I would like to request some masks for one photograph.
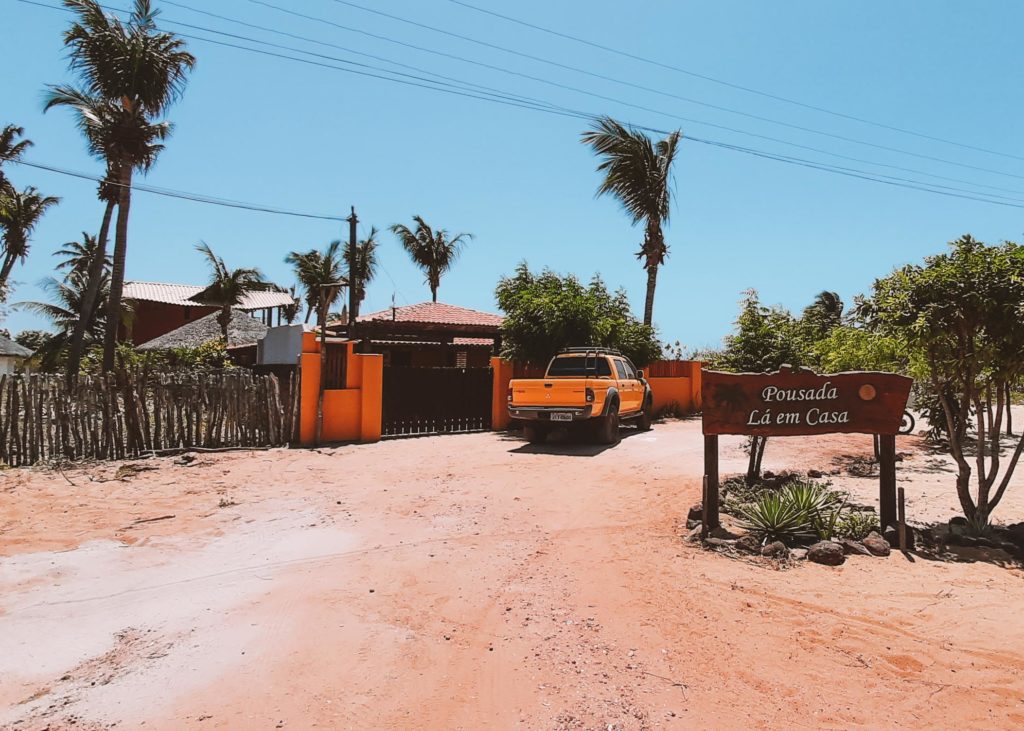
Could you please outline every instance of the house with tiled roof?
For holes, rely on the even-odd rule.
[[[137,345],[148,342],[218,311],[219,308],[201,303],[201,295],[207,288],[199,285],[130,281],[124,284],[123,299],[131,303],[133,315],[131,324],[122,334],[123,338]],[[250,314],[267,326],[283,323],[285,309],[295,302],[291,293],[280,291],[259,291],[250,293],[237,309]]]
[[[439,302],[426,302],[417,304],[391,308],[357,317],[356,336],[364,342],[364,352],[383,354],[386,365],[422,367],[486,367],[500,347],[500,328],[504,319],[501,315]],[[327,328],[337,334],[347,334],[347,325],[342,322],[330,322]]]

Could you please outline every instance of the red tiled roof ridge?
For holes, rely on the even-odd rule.
[[[358,317],[360,322],[376,320],[394,320],[400,322],[416,322],[465,325],[498,326],[502,324],[504,317],[496,314],[441,302],[424,302],[410,305],[398,306]]]

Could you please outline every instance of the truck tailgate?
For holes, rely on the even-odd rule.
[[[524,379],[512,380],[509,387],[512,392],[511,405],[519,407],[531,406],[550,407],[556,406],[577,407],[583,407],[587,405],[586,398],[586,388],[588,380],[584,378],[552,378],[550,379]]]

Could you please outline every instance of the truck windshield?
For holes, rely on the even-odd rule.
[[[611,372],[607,357],[601,356],[593,356],[589,357],[579,356],[558,357],[551,362],[546,375],[550,377],[565,376],[575,376],[579,377],[590,376],[610,376]]]

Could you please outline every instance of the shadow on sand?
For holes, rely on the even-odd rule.
[[[545,454],[578,457],[593,457],[615,447],[617,444],[598,444],[593,442],[591,437],[583,430],[558,429],[550,434],[544,443],[530,443],[526,441],[521,432],[510,432],[502,438],[517,445],[508,451],[511,453],[518,454]],[[641,433],[633,426],[623,426],[620,430],[620,440],[624,441]]]

